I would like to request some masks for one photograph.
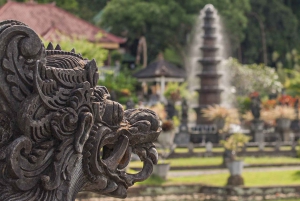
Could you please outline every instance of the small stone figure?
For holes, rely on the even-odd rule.
[[[177,145],[185,145],[189,144],[190,140],[190,134],[188,128],[188,116],[187,114],[188,108],[186,100],[184,99],[182,102],[182,107],[181,122],[179,127],[179,131],[180,132],[176,133],[175,138],[174,140]]]
[[[172,119],[176,114],[176,110],[174,104],[170,102],[168,102],[166,106],[166,109],[165,109],[167,113],[167,117],[168,119]]]
[[[251,111],[255,120],[259,120],[260,116],[261,105],[261,101],[259,96],[258,94],[256,95],[257,94],[251,96]]]
[[[181,120],[182,124],[187,124],[188,120],[188,107],[186,99],[183,99],[182,102],[182,107],[181,112],[182,110],[182,116]]]

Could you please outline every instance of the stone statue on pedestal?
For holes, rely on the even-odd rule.
[[[259,96],[255,97],[252,97],[251,100],[251,111],[253,116],[255,120],[259,120],[260,117],[261,103]]]
[[[264,121],[260,120],[261,106],[261,101],[258,93],[256,92],[254,92],[252,97],[251,98],[251,111],[254,118],[251,123],[251,129],[253,137],[255,142],[259,142],[259,150],[262,151],[264,150],[264,131],[263,133],[264,125]]]
[[[79,191],[90,191],[110,196],[124,198],[127,194],[127,189],[135,183],[144,180],[152,174],[153,164],[157,163],[158,155],[153,143],[157,138],[161,130],[158,117],[153,111],[145,109],[133,109],[124,111],[120,104],[109,99],[110,95],[104,86],[97,86],[98,78],[98,69],[94,60],[85,59],[74,51],[62,51],[59,45],[54,48],[51,42],[46,49],[36,33],[23,23],[16,21],[9,20],[0,23],[0,170],[0,201],[7,201],[15,200],[22,201],[73,201]],[[129,174],[124,171],[130,160],[131,153],[136,153],[144,163],[142,171],[137,174]]]

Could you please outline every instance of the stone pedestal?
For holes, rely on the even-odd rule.
[[[181,123],[179,127],[179,131],[175,136],[174,142],[178,145],[183,145],[185,146],[189,144],[191,139],[191,138],[188,127],[188,108],[187,101],[184,99],[183,98],[182,104],[182,108]]]
[[[206,151],[205,156],[207,157],[212,156],[213,146],[214,145],[210,142],[207,142],[205,146],[206,147]]]
[[[278,131],[281,135],[282,141],[286,142],[289,141],[290,141],[290,132],[291,120],[286,118],[280,118],[276,120],[277,127],[276,125],[276,127]]]
[[[170,164],[168,163],[164,163],[162,164],[158,164],[153,166],[153,174],[158,176],[164,179],[167,179],[167,175],[170,169]]]
[[[261,120],[253,120],[251,123],[251,129],[254,142],[258,142],[259,144],[259,150],[262,151],[264,150],[264,136],[265,138],[263,130],[264,128],[264,122]]]
[[[190,153],[194,153],[194,144],[193,143],[189,143],[188,148],[188,152]]]
[[[232,175],[228,178],[227,182],[227,186],[240,186],[244,185],[244,180],[241,175]]]
[[[243,161],[239,160],[234,160],[232,161],[228,161],[226,165],[230,172],[230,176],[227,181],[227,185],[230,186],[237,186],[244,185],[244,181],[241,175],[242,173],[243,168],[244,164]]]

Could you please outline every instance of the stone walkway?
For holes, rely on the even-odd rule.
[[[193,170],[185,171],[187,170],[181,171],[171,171],[168,173],[168,177],[177,177],[194,176],[203,175],[216,174],[225,173],[229,173],[228,169],[224,168],[225,169],[221,169],[203,170]],[[256,172],[273,171],[292,170],[300,170],[300,166],[285,166],[283,167],[260,167],[243,169],[243,172]]]

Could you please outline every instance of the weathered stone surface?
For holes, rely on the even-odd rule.
[[[15,200],[22,201],[73,201],[79,191],[90,191],[111,196],[124,198],[127,194],[127,188],[131,186],[136,182],[146,179],[152,172],[153,164],[157,162],[157,152],[152,142],[157,139],[161,129],[157,115],[152,111],[145,109],[135,109],[123,111],[122,107],[119,103],[109,100],[110,95],[104,86],[97,86],[98,76],[98,69],[94,60],[87,60],[73,50],[69,52],[61,50],[59,44],[55,48],[51,43],[46,50],[43,44],[35,32],[21,22],[9,20],[0,23],[0,170],[0,201],[7,201]],[[134,175],[128,174],[122,170],[127,166],[132,152],[137,154],[144,163],[143,171]]]

